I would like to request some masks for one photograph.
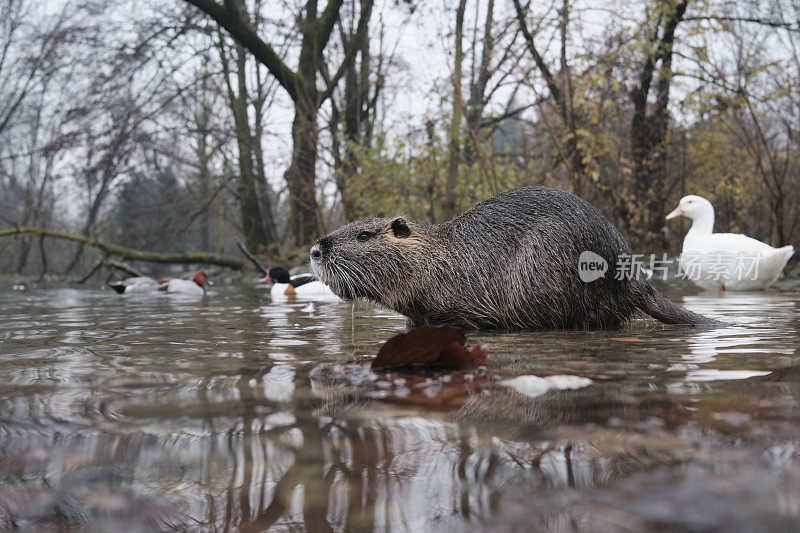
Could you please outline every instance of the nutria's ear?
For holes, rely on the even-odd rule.
[[[408,237],[411,232],[409,228],[405,219],[401,218],[397,218],[392,221],[391,228],[395,237],[402,238]]]

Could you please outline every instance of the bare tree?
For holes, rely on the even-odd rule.
[[[532,105],[516,105],[515,96],[524,79],[524,71],[519,63],[521,58],[519,38],[520,32],[514,18],[499,19],[496,13],[494,0],[488,0],[486,4],[482,30],[478,32],[477,27],[479,22],[478,9],[482,3],[476,1],[475,28],[472,35],[471,54],[471,65],[469,77],[468,98],[464,104],[467,133],[467,137],[464,149],[464,160],[467,165],[473,165],[477,160],[481,150],[480,144],[484,141],[484,132],[492,132],[505,120],[517,117]],[[489,113],[489,107],[492,100],[497,98],[497,92],[507,84],[513,84],[513,89],[505,104],[501,105],[501,112],[493,114]]]
[[[668,109],[670,92],[673,78],[672,61],[677,29],[686,12],[689,1],[657,0],[654,4],[644,26],[644,56],[640,64],[638,77],[629,95],[633,106],[630,135],[633,170],[633,183],[631,200],[635,204],[623,210],[623,219],[634,235],[637,242],[655,249],[662,249],[666,244],[660,229],[663,225],[666,192],[665,155],[670,114]],[[654,101],[649,100],[654,92]]]
[[[334,177],[342,202],[345,219],[350,220],[362,214],[357,207],[359,192],[353,185],[352,179],[358,172],[358,158],[355,146],[367,147],[371,146],[378,109],[378,100],[384,88],[386,71],[392,60],[392,53],[383,49],[383,33],[381,32],[374,62],[372,48],[373,38],[368,28],[361,37],[361,45],[352,63],[345,68],[343,89],[334,93],[330,101],[331,109],[329,124],[332,148]],[[357,38],[357,12],[366,9],[367,0],[358,0],[359,10],[355,9],[356,1],[352,0],[347,11],[347,21],[343,16],[338,23],[340,41],[343,50],[347,50],[353,39]],[[330,72],[323,64],[323,75],[326,81],[330,80]]]
[[[538,47],[535,39],[535,35],[529,28],[526,17],[528,9],[523,7],[519,0],[513,0],[518,22],[527,48],[547,88],[549,98],[556,110],[567,133],[566,141],[562,143],[560,136],[551,131],[552,140],[559,149],[560,157],[567,171],[573,189],[576,194],[581,195],[590,173],[590,159],[579,142],[580,133],[585,130],[585,112],[576,104],[573,86],[572,75],[567,54],[568,29],[570,18],[570,5],[568,0],[563,0],[558,14],[560,75],[555,74]]]
[[[316,85],[321,73],[325,51],[336,23],[340,16],[343,0],[330,0],[320,13],[317,0],[308,0],[297,18],[300,28],[301,40],[297,70],[291,69],[284,58],[280,57],[271,44],[263,40],[253,26],[251,18],[241,0],[227,0],[221,4],[213,0],[185,0],[200,9],[213,19],[268,69],[293,102],[295,115],[292,127],[292,162],[284,175],[289,189],[292,213],[292,227],[297,245],[307,244],[321,229],[315,184],[319,134],[318,117],[320,107],[331,95],[361,46],[361,38],[366,33],[373,5],[373,0],[364,3],[356,34],[339,65],[321,91]]]
[[[758,10],[760,6],[747,6],[743,14],[733,8],[712,22],[720,26],[721,35],[725,36],[725,52],[715,55],[706,53],[697,59],[708,75],[709,110],[718,112],[722,119],[720,123],[743,148],[751,163],[769,212],[769,237],[779,246],[788,245],[797,234],[800,211],[800,124],[797,113],[800,107],[800,28],[792,24],[800,11],[776,2],[764,16]],[[705,49],[714,47],[709,35]]]
[[[460,0],[455,14],[454,49],[454,58],[452,80],[452,109],[449,128],[448,140],[448,160],[445,185],[444,198],[442,204],[444,217],[450,218],[455,214],[456,200],[456,189],[458,174],[458,167],[461,154],[461,144],[460,135],[463,104],[461,91],[463,62],[463,31],[466,5],[466,0]]]
[[[135,134],[138,122],[126,104],[122,104],[121,114],[112,117],[111,127],[106,131],[102,132],[98,138],[92,139],[87,156],[86,166],[77,170],[85,181],[89,196],[88,211],[80,234],[87,237],[93,233],[103,206],[112,190],[112,186],[123,173],[130,158],[133,147],[132,141]],[[65,272],[70,273],[78,264],[83,254],[84,248],[84,243],[80,242]]]
[[[238,177],[237,191],[240,207],[242,229],[249,249],[272,248],[278,244],[278,237],[272,212],[271,203],[272,191],[263,174],[263,155],[261,149],[261,132],[251,129],[249,108],[252,100],[248,87],[247,72],[247,56],[244,47],[237,43],[233,48],[234,58],[230,58],[223,37],[220,33],[218,45],[228,100],[234,120],[238,154]],[[254,112],[257,128],[261,128],[261,121],[266,95],[263,80],[259,79]]]
[[[53,187],[56,177],[55,165],[68,143],[61,133],[65,113],[50,91],[57,82],[56,77],[65,75],[68,63],[61,56],[64,41],[69,41],[80,28],[65,9],[45,16],[32,1],[0,1],[0,194],[0,210],[5,214],[0,221],[1,225],[47,224],[51,218],[54,200]],[[33,243],[33,237],[25,236],[20,239],[15,269],[19,274],[26,268]],[[41,260],[45,261],[42,243],[40,238]]]

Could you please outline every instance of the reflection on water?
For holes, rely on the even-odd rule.
[[[154,529],[245,530],[493,530],[790,529],[800,525],[800,373],[797,369],[798,285],[785,281],[766,293],[703,293],[682,297],[683,286],[669,287],[669,295],[696,311],[734,322],[735,326],[713,331],[667,328],[643,320],[622,331],[586,332],[472,333],[467,344],[488,343],[490,387],[454,411],[433,411],[376,402],[356,386],[309,378],[324,363],[357,363],[376,353],[381,342],[406,327],[403,318],[368,306],[333,302],[271,302],[264,290],[216,285],[205,299],[125,298],[105,291],[58,288],[0,292],[0,527],[150,531]],[[590,386],[527,397],[499,383],[523,375],[549,376],[567,374],[591,379]]]

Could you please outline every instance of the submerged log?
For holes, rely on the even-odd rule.
[[[16,227],[0,231],[0,238],[21,235],[37,235],[76,241],[101,250],[106,256],[115,255],[123,259],[145,261],[161,263],[176,263],[180,264],[197,263],[217,265],[239,270],[243,268],[245,264],[242,260],[224,255],[209,253],[168,253],[144,251],[104,242],[96,239],[76,234],[37,227]]]

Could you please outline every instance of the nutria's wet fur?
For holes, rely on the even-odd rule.
[[[542,187],[528,187],[508,191],[481,203],[450,221],[435,225],[411,222],[401,218],[367,218],[346,225],[321,238],[312,249],[311,265],[315,274],[328,283],[335,294],[345,299],[367,298],[409,317],[413,325],[449,324],[470,329],[521,329],[604,328],[622,325],[640,310],[665,323],[715,327],[721,323],[689,311],[667,300],[642,276],[637,279],[615,279],[618,255],[631,255],[633,251],[614,226],[592,205],[566,190]],[[588,249],[606,260],[609,267],[604,276],[590,283],[579,279],[578,256]]]

